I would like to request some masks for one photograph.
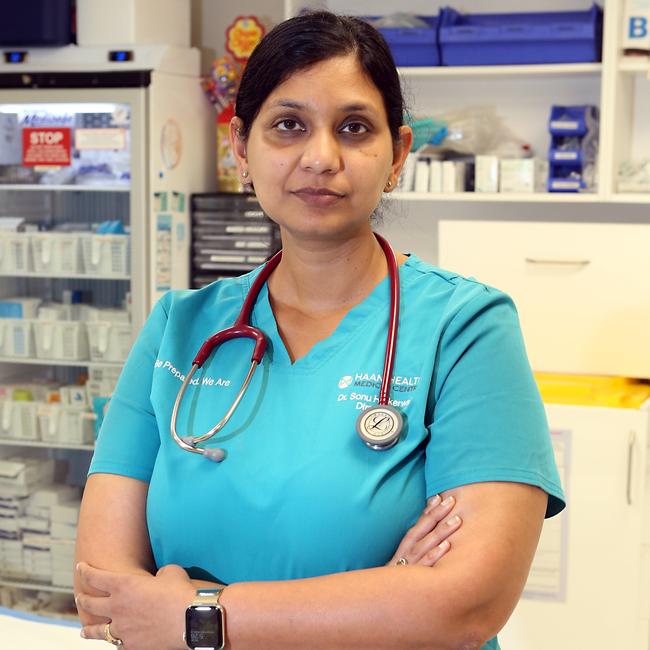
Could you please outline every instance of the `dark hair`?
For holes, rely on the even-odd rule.
[[[331,58],[354,53],[363,69],[382,95],[391,134],[395,141],[399,141],[399,127],[403,124],[404,102],[398,73],[391,53],[382,35],[373,27],[359,18],[337,15],[326,10],[306,13],[282,22],[265,35],[253,52],[244,70],[236,100],[235,113],[243,122],[242,137],[246,137],[263,103],[273,90],[294,72]]]

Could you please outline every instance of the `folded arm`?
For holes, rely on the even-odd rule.
[[[433,566],[384,567],[291,581],[240,583],[229,586],[221,597],[227,613],[229,647],[235,650],[247,648],[365,648],[464,648],[478,648],[499,631],[510,615],[521,593],[539,537],[547,500],[547,495],[538,488],[516,483],[479,483],[454,489],[442,496],[455,495],[457,502],[455,511],[465,522],[452,536],[453,552],[446,555]],[[151,575],[152,567],[150,552],[142,553],[142,541],[149,550],[145,525],[117,538],[110,531],[121,528],[108,524],[109,517],[96,518],[82,512],[77,557],[95,566],[121,571]],[[113,483],[110,502],[122,503],[138,494],[146,496],[146,483],[110,476],[108,481],[90,477],[85,497],[90,509],[107,484]],[[182,602],[170,605],[170,611],[175,611],[169,647],[184,648],[179,634],[188,592],[180,590]],[[106,617],[88,615],[82,608],[79,615],[85,625],[106,621]],[[125,551],[121,560],[108,551],[122,543]],[[91,593],[76,576],[76,591]]]
[[[225,590],[222,599],[228,618],[228,639],[233,650],[249,648],[383,648],[476,649],[499,632],[513,611],[523,589],[541,531],[547,500],[546,494],[538,488],[522,484],[502,482],[467,485],[450,491],[456,497],[458,514],[463,518],[463,525],[452,537],[453,550],[432,567],[386,567],[286,582],[233,584]]]

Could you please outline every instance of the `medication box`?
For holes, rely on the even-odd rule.
[[[527,159],[502,159],[500,162],[500,192],[509,193],[532,193],[545,191],[548,177],[548,161],[535,158]]]
[[[461,14],[449,8],[441,10],[439,40],[441,51],[442,65],[452,66],[469,65],[533,64],[552,63],[591,62],[600,61],[602,46],[602,9],[594,4],[589,11],[497,14]]]

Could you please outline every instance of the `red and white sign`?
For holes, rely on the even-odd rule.
[[[23,166],[71,166],[71,128],[42,127],[40,128],[23,128]]]

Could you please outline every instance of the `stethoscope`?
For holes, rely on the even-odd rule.
[[[219,462],[225,458],[225,450],[218,448],[204,448],[197,445],[213,437],[227,424],[243,397],[257,367],[263,358],[267,344],[267,337],[261,330],[250,325],[250,316],[262,287],[281,260],[283,251],[279,251],[267,262],[255,279],[245,299],[239,315],[232,326],[214,334],[204,342],[192,363],[192,368],[185,378],[177,395],[172,412],[170,428],[173,439],[184,450],[202,455],[211,460]],[[205,434],[194,437],[190,436],[182,437],[178,435],[176,428],[178,414],[184,394],[194,374],[206,361],[217,347],[226,341],[237,338],[250,338],[255,342],[249,371],[237,395],[223,418]],[[382,379],[378,404],[370,407],[360,413],[356,423],[356,430],[362,441],[373,450],[386,450],[395,445],[399,439],[404,422],[399,411],[389,403],[390,385],[396,346],[399,311],[399,275],[396,257],[389,243],[382,237],[374,233],[386,256],[391,293],[390,314]]]

